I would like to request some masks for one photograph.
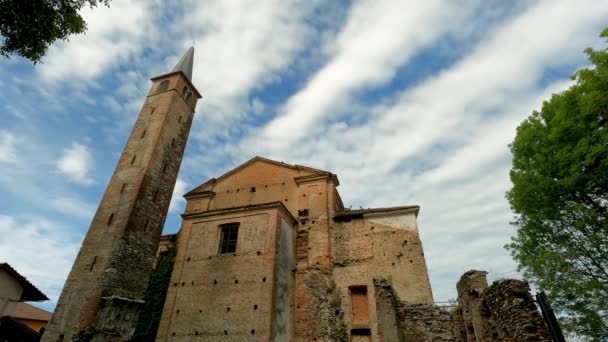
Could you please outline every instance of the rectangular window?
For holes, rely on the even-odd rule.
[[[230,223],[232,224],[227,224],[220,226],[221,230],[220,243],[219,253],[221,254],[232,253],[236,252],[237,238],[238,234],[239,224],[237,223]]]

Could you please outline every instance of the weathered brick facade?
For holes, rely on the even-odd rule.
[[[374,294],[374,278],[388,279],[399,297],[414,303],[432,303],[433,299],[416,222],[418,206],[355,210],[344,210],[337,188],[339,184],[336,175],[325,171],[256,157],[218,178],[210,180],[185,195],[187,202],[178,241],[173,273],[156,341],[290,341],[324,341],[377,340],[378,328]],[[238,237],[235,252],[221,253],[222,226],[238,224]]]
[[[459,304],[451,308],[439,307],[434,304],[416,219],[419,208],[415,206],[353,210],[344,209],[336,188],[339,184],[337,176],[329,172],[256,157],[216,179],[212,179],[184,195],[187,202],[177,245],[178,251],[156,341],[417,341],[547,341],[546,329],[532,302],[526,284],[520,281],[500,282],[488,287],[484,272],[468,271],[458,284]],[[223,252],[223,226],[239,226],[235,251]]]
[[[196,104],[200,96],[182,69],[152,79],[153,83],[99,205],[65,285],[52,318],[42,339],[47,342],[66,341],[127,341],[133,333],[155,257],[159,241],[191,125]],[[191,54],[190,49],[184,58]]]

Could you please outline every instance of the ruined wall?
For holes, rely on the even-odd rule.
[[[465,336],[464,327],[460,308],[446,308],[438,306],[425,304],[410,305],[402,302],[398,309],[398,315],[403,341],[430,342],[465,342]]]
[[[335,205],[335,188],[336,184],[332,179],[311,177],[296,178],[299,190],[298,203],[298,227],[296,245],[295,294],[296,307],[295,314],[295,341],[346,341],[347,336],[343,321],[344,316],[340,302],[340,295],[332,276],[332,263],[331,252],[333,248],[330,242],[329,234],[332,211]]]
[[[462,308],[466,329],[467,341],[507,341],[511,342],[528,341],[551,341],[548,330],[534,303],[529,286],[525,281],[511,279],[496,281],[488,288],[486,278],[486,272],[472,270],[465,273],[457,284],[458,300]]]
[[[530,292],[529,285],[525,282],[519,280],[509,279],[505,280],[495,281],[490,287],[485,290],[482,296],[484,304],[487,306],[494,319],[495,325],[495,329],[498,335],[497,340],[508,341],[551,341],[550,334],[541,315],[539,313]]]
[[[127,340],[134,331],[138,308],[142,303],[166,215],[188,136],[197,99],[196,95],[185,101],[178,90],[187,87],[195,91],[182,73],[171,73],[155,79],[104,194],[67,280],[55,311],[42,339],[46,341],[70,340],[74,338],[115,341]],[[159,89],[159,83],[166,80],[170,83],[166,90]],[[117,316],[123,321],[117,323]]]
[[[426,342],[465,342],[465,335],[463,321],[459,308],[448,309],[433,305],[425,304],[411,304],[399,301],[389,283],[385,280],[376,280],[374,283],[375,287],[378,322],[378,330],[379,340],[389,342],[405,341]]]
[[[479,341],[485,337],[490,338],[494,333],[493,329],[494,325],[494,321],[486,307],[482,301],[481,295],[487,287],[486,272],[480,271],[467,271],[461,278],[457,284],[458,301],[462,308],[462,314],[465,324],[465,329],[467,338],[467,342],[474,342]]]

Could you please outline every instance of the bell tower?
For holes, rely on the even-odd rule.
[[[194,50],[191,46],[171,72],[152,78],[152,85],[92,221],[64,287],[52,318],[42,338],[46,342],[69,341],[127,341],[133,334],[144,298],[156,251],[181,163],[197,102],[202,97],[191,82]]]

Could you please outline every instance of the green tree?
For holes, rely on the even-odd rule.
[[[110,0],[0,0],[0,54],[7,57],[14,53],[28,59],[35,63],[39,62],[46,52],[48,47],[57,40],[66,40],[69,35],[83,33],[86,29],[86,24],[83,18],[77,12],[86,5],[94,7],[99,3],[108,5]]]
[[[608,49],[596,50],[590,48],[585,50],[593,67],[580,70],[572,77],[577,83],[562,93],[554,94],[550,100],[544,103],[540,112],[533,112],[517,129],[515,140],[510,146],[513,157],[513,166],[510,174],[513,185],[507,196],[513,210],[517,215],[514,223],[518,228],[517,234],[507,246],[526,276],[540,288],[547,291],[554,307],[564,315],[563,323],[565,328],[591,340],[608,342],[608,113]],[[608,38],[608,28],[602,32],[601,37]]]

